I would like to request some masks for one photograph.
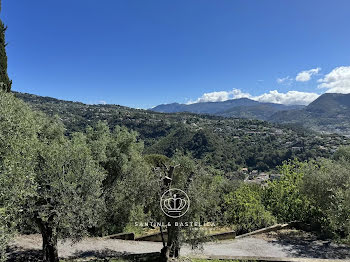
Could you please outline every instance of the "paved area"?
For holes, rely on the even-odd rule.
[[[284,257],[309,258],[350,259],[350,247],[345,245],[336,244],[326,240],[319,240],[312,234],[294,230],[280,230],[279,232],[275,232],[237,239],[206,243],[201,250],[191,250],[189,246],[184,246],[181,250],[181,254],[187,256],[206,256],[210,255],[221,256],[243,256]],[[87,238],[75,244],[69,241],[59,243],[59,256],[62,258],[82,258],[95,257],[100,258],[117,256],[131,254],[138,254],[154,252],[159,252],[162,247],[161,243],[138,241],[130,241],[94,238]],[[12,246],[12,253],[16,256],[36,256],[40,255],[41,243],[41,239],[40,235],[27,235],[17,237]],[[35,261],[29,259],[27,261]]]
[[[289,236],[285,235],[283,236],[272,233],[269,234],[264,234],[227,241],[225,241],[214,243],[208,243],[204,245],[204,248],[202,252],[194,251],[184,250],[186,254],[190,255],[225,256],[274,257],[316,258],[327,259],[350,259],[350,246],[335,244],[329,241],[322,241],[310,236],[306,238],[302,238],[299,236]]]

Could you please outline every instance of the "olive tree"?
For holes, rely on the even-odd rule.
[[[6,93],[0,90],[0,220],[0,229],[1,233],[0,244],[1,257],[5,257],[5,248],[9,239],[9,235],[13,230],[14,226],[19,222],[26,199],[34,194],[35,190],[34,179],[35,175],[34,168],[36,161],[36,152],[38,144],[38,138],[37,134],[41,132],[40,125],[37,114],[31,111],[24,103],[17,99],[10,93]]]
[[[21,218],[30,219],[36,223],[43,237],[43,243],[44,261],[58,261],[57,242],[58,238],[72,238],[77,240],[85,234],[87,229],[95,225],[100,211],[104,204],[102,196],[102,182],[105,176],[103,171],[93,158],[85,136],[79,133],[73,134],[70,140],[63,135],[64,129],[62,125],[55,120],[51,120],[40,114],[33,112],[22,102],[16,99],[12,95],[0,93],[0,100],[0,131],[1,155],[0,159],[1,181],[1,205],[5,218],[20,222]]]
[[[99,122],[96,126],[87,128],[88,144],[92,151],[95,158],[106,172],[106,176],[103,182],[103,194],[105,197],[106,208],[101,221],[95,233],[102,235],[117,233],[124,231],[133,231],[138,228],[133,227],[134,222],[148,220],[151,212],[150,200],[155,198],[152,196],[157,193],[154,189],[156,185],[154,175],[151,171],[149,166],[144,159],[142,155],[143,149],[143,142],[139,141],[137,133],[124,127],[115,126],[111,132],[109,128],[104,122]]]
[[[74,134],[71,140],[63,138],[51,140],[50,138],[44,138],[39,149],[37,164],[35,170],[35,178],[36,190],[34,195],[27,200],[26,205],[26,214],[33,217],[39,228],[43,238],[44,261],[58,261],[57,248],[57,237],[78,239],[84,235],[87,229],[95,226],[103,203],[101,187],[104,176],[103,172],[93,160],[84,135],[80,134]]]
[[[222,214],[223,195],[233,188],[233,183],[224,178],[220,172],[214,169],[203,166],[200,162],[195,160],[191,157],[178,153],[171,159],[171,163],[165,168],[161,185],[161,191],[163,194],[166,190],[175,188],[184,191],[188,196],[190,203],[188,211],[182,217],[170,217],[165,214],[162,220],[167,226],[167,240],[161,252],[162,256],[162,261],[169,261],[170,257],[179,257],[181,246],[185,243],[189,243],[194,248],[200,248],[202,243],[206,241],[204,225],[210,222],[217,224],[223,223]]]

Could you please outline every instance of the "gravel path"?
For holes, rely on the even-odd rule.
[[[181,254],[187,256],[203,256],[207,255],[226,256],[253,256],[276,257],[317,258],[350,259],[350,247],[348,246],[335,244],[329,241],[318,240],[314,235],[304,232],[289,230],[281,230],[280,232],[264,234],[232,240],[205,243],[202,250],[191,250],[189,246],[184,246],[181,250]],[[161,243],[138,241],[132,241],[116,240],[100,238],[87,238],[78,243],[74,244],[68,241],[64,242],[60,242],[58,246],[59,254],[61,258],[113,257],[130,254],[137,254],[155,252],[159,252],[162,247]],[[37,256],[41,248],[41,239],[40,235],[27,235],[17,237],[13,244],[13,251],[16,257],[22,253],[25,256],[29,256],[27,252],[31,249]]]

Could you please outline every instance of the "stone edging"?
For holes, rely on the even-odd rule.
[[[265,233],[282,229],[291,227],[292,226],[288,223],[286,224],[278,224],[268,227],[257,230],[251,232],[236,236],[236,238],[241,238],[258,234]]]

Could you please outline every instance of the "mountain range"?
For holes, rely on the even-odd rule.
[[[304,108],[304,106],[298,105],[285,105],[273,103],[264,103],[256,101],[246,98],[240,98],[217,102],[204,102],[189,104],[181,104],[177,103],[167,104],[163,104],[155,107],[149,110],[158,112],[167,113],[187,112],[191,113],[202,114],[207,114],[228,117],[267,120],[275,113],[281,111],[286,111],[300,109]]]
[[[139,110],[116,105],[93,105],[91,106],[80,103],[75,103],[48,97],[42,97],[34,95],[14,92],[16,96],[24,100],[42,111],[56,113],[66,120],[66,126],[73,131],[82,128],[90,118],[95,118],[95,112],[99,112],[101,119],[107,119],[116,124],[121,124],[118,115],[123,114],[124,118],[123,123],[127,125],[128,121],[131,122],[130,115],[136,115],[142,119],[144,115],[149,116],[153,115],[159,117],[164,113],[164,119],[176,119],[181,112],[187,112],[187,114],[208,115],[206,116],[240,119],[262,120],[274,123],[283,124],[291,124],[323,133],[335,133],[343,135],[350,136],[350,94],[325,93],[307,106],[290,106],[279,104],[258,102],[247,98],[236,99],[219,102],[207,102],[190,104],[188,105],[176,103],[156,106],[150,110]],[[160,127],[159,125],[157,133],[166,132]],[[147,121],[143,123],[147,126]]]
[[[171,113],[180,112],[189,112],[199,114],[206,114],[227,117],[255,119],[279,123],[291,124],[296,124],[316,131],[328,133],[337,133],[350,136],[350,94],[326,93],[321,96],[307,106],[295,105],[285,105],[273,103],[264,103],[245,98],[236,99],[219,102],[205,102],[189,104],[180,104],[176,103],[168,104],[163,104],[150,109],[157,112]]]
[[[269,120],[273,122],[284,123],[291,123],[298,124],[316,131],[330,133],[337,133],[350,136],[350,94],[327,93],[322,95],[317,99],[304,108],[293,112],[289,111],[281,111],[272,115]]]
[[[145,154],[160,154],[171,157],[178,153],[188,154],[209,166],[225,172],[229,175],[243,167],[265,171],[273,169],[284,161],[296,157],[301,160],[319,157],[329,157],[340,146],[350,144],[350,139],[337,134],[317,134],[312,131],[298,126],[275,123],[265,121],[240,118],[225,117],[206,114],[182,113],[160,113],[148,110],[137,109],[116,105],[91,105],[29,94],[14,92],[15,96],[25,102],[32,108],[45,113],[50,116],[55,116],[63,122],[68,136],[77,131],[84,131],[89,126],[96,126],[100,120],[106,122],[112,129],[117,126],[123,126],[138,133],[140,141],[143,141]],[[237,101],[230,101],[222,104],[240,103],[239,107],[244,111],[244,104],[249,103],[253,104],[250,109],[259,106],[266,106],[244,99]],[[282,112],[293,112],[290,110]],[[299,110],[294,108],[294,112]]]

